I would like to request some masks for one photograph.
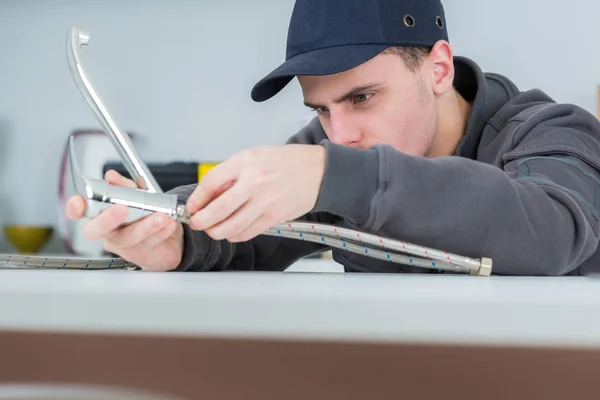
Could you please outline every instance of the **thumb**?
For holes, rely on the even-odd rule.
[[[83,218],[85,214],[86,208],[86,201],[82,196],[77,195],[70,197],[67,201],[65,205],[65,211],[67,218],[73,220],[77,220]]]

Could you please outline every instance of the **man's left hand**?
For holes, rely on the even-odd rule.
[[[319,145],[311,145],[289,144],[289,145],[253,148],[236,154],[229,159],[210,170],[202,179],[188,200],[186,208],[192,215],[189,226],[195,230],[202,230],[215,240],[228,240],[232,242],[248,241],[274,225],[295,219],[311,211],[316,203],[325,169],[325,148]]]

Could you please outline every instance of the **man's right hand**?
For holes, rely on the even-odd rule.
[[[103,240],[104,249],[119,256],[143,269],[154,271],[168,271],[176,268],[181,261],[183,250],[183,228],[182,224],[161,213],[156,213],[138,220],[124,227],[120,227],[128,216],[128,208],[123,205],[112,205],[97,216],[85,222],[83,230],[84,237],[88,240]],[[82,196],[76,195],[68,199],[65,208],[66,216],[73,221],[84,217],[86,204],[85,200]],[[136,188],[136,184],[112,169],[105,174],[105,179],[109,184],[126,187]]]

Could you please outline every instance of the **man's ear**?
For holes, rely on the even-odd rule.
[[[450,45],[447,41],[441,40],[436,42],[432,49],[428,58],[431,66],[432,78],[432,89],[436,95],[440,95],[452,88],[454,77],[454,73],[453,52]]]

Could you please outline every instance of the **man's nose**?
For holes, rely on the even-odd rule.
[[[357,123],[350,117],[342,113],[331,113],[330,118],[330,132],[328,133],[329,139],[332,143],[343,145],[358,146],[362,137],[360,129]]]

